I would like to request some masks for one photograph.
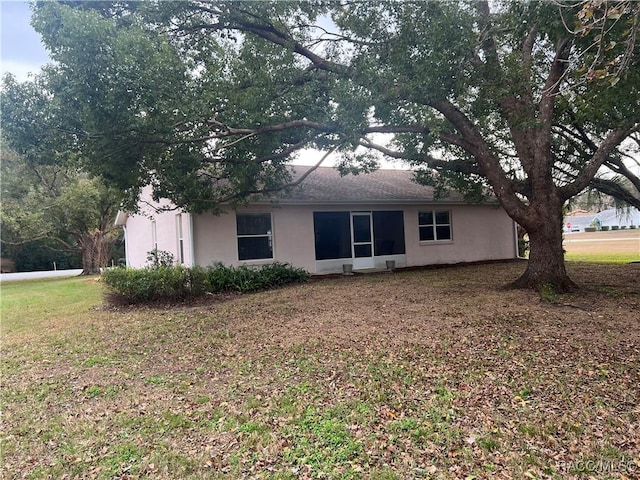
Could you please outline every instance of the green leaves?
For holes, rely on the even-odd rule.
[[[309,274],[305,270],[282,263],[274,263],[256,268],[244,266],[236,267],[217,264],[205,269],[198,267],[189,268],[164,264],[154,265],[150,268],[136,269],[115,268],[106,270],[101,276],[110,291],[109,296],[110,303],[134,303],[182,301],[202,296],[207,293],[248,292],[274,288],[293,283],[302,283],[308,280]]]
[[[404,159],[429,171],[439,187],[460,189],[475,200],[491,188],[509,215],[531,231],[559,216],[562,203],[585,188],[603,164],[640,183],[630,170],[613,168],[623,142],[640,122],[640,74],[635,41],[640,23],[637,5],[627,1],[543,2],[489,1],[425,2],[198,2],[177,2],[39,2],[35,9],[34,23],[58,63],[30,85],[7,82],[8,113],[3,119],[21,154],[52,158],[82,159],[87,168],[128,194],[127,208],[134,209],[141,186],[153,185],[155,198],[167,197],[178,207],[195,212],[214,211],[284,187],[290,178],[285,165],[304,149],[339,150],[343,172],[373,168],[372,155],[353,152],[364,145],[371,152]],[[554,213],[545,203],[554,198]]]
[[[46,158],[40,163],[28,156],[20,156],[9,150],[2,149],[2,203],[0,207],[0,217],[2,221],[2,241],[5,246],[25,245],[46,238],[48,246],[62,251],[87,254],[86,260],[95,259],[98,264],[95,268],[106,265],[111,246],[119,234],[113,223],[119,204],[120,194],[96,178],[91,178],[70,166],[48,163]]]
[[[146,156],[156,156],[162,153],[157,144],[173,133],[174,125],[183,121],[178,100],[189,94],[185,64],[178,58],[178,54],[161,33],[156,31],[145,31],[137,25],[133,11],[122,17],[110,18],[108,11],[47,2],[39,5],[35,12],[34,23],[51,49],[53,57],[60,67],[47,78],[47,87],[65,107],[53,112],[61,130],[75,124],[73,144],[88,159],[87,167],[125,189],[148,183],[148,172],[141,168]]]

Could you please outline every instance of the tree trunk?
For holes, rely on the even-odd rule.
[[[82,251],[82,266],[83,268],[82,275],[94,275],[100,273],[100,268],[106,266],[113,240],[101,231],[97,230],[84,235],[80,243]]]
[[[562,293],[574,290],[577,286],[567,275],[564,258],[561,206],[559,214],[549,211],[549,215],[544,215],[545,220],[536,225],[536,228],[528,228],[530,253],[527,267],[525,271],[511,286],[515,288],[532,289],[549,289],[556,293]],[[549,205],[545,210],[550,210],[554,207]]]

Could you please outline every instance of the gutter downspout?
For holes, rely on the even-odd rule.
[[[122,225],[124,235],[125,255],[125,266],[127,267],[131,266],[130,265],[129,245],[126,225]]]
[[[521,257],[519,254],[519,250],[518,231],[518,226],[517,222],[513,221],[514,230],[515,252],[514,258],[519,259],[526,259],[525,257]]]
[[[192,267],[196,266],[195,255],[195,244],[193,232],[194,231],[193,226],[193,217],[191,213],[187,213],[189,220],[188,226],[189,231],[190,251],[190,266]]]

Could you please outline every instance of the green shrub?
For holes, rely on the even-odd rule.
[[[609,231],[610,227],[608,226],[602,226],[601,229],[603,231]]]
[[[268,264],[258,267],[249,267],[244,265],[239,267],[226,266],[219,263],[208,268],[206,286],[208,292],[215,293],[232,291],[243,292],[248,292],[271,288],[291,283],[298,283],[306,281],[310,275],[303,269],[294,267],[285,263],[276,263]]]
[[[632,229],[636,229],[636,226],[634,225],[630,225],[629,228]]]
[[[301,268],[297,268],[285,263],[273,263],[263,266],[260,270],[260,275],[264,278],[266,287],[271,288],[292,283],[299,283],[306,282],[309,278],[309,273],[305,270]]]
[[[119,267],[105,270],[102,275],[102,279],[108,287],[112,301],[117,300],[132,303],[140,303],[156,301],[180,301],[192,296],[194,292],[202,293],[202,289],[196,283],[195,288],[190,269],[182,266],[158,266],[152,268],[136,269]]]
[[[584,230],[586,232],[595,232],[596,230],[596,228],[594,227],[585,227]]]
[[[147,266],[151,268],[170,267],[174,265],[174,258],[172,253],[166,251],[155,249],[147,252]]]
[[[619,228],[619,226],[615,225],[617,226],[611,226],[611,230],[618,230]]]
[[[206,294],[208,291],[206,287],[207,283],[207,269],[201,267],[195,266],[187,269],[189,273],[188,280],[188,288],[190,292],[191,296],[200,296]]]
[[[530,245],[529,241],[523,238],[518,238],[518,256],[521,257],[526,257],[527,254],[529,250]]]
[[[108,301],[115,304],[122,303],[139,303],[177,301],[182,301],[209,293],[236,292],[248,292],[272,288],[287,284],[305,282],[310,276],[304,269],[293,267],[289,264],[275,263],[253,268],[247,266],[233,267],[217,264],[207,268],[197,267],[189,268],[182,266],[166,266],[158,265],[141,269],[124,268],[120,267],[109,269],[103,272],[102,278],[108,289]]]

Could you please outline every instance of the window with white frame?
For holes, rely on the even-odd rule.
[[[427,211],[419,212],[418,216],[419,222],[419,241],[437,241],[452,240],[451,218],[449,210],[433,210],[431,211]]]
[[[245,213],[241,214],[237,213],[236,216],[237,230],[238,256],[239,260],[252,260],[273,259],[273,239],[271,213]]]
[[[176,214],[176,222],[177,244],[177,252],[178,256],[177,260],[179,264],[184,264],[184,240],[183,236],[182,215],[180,214]]]

